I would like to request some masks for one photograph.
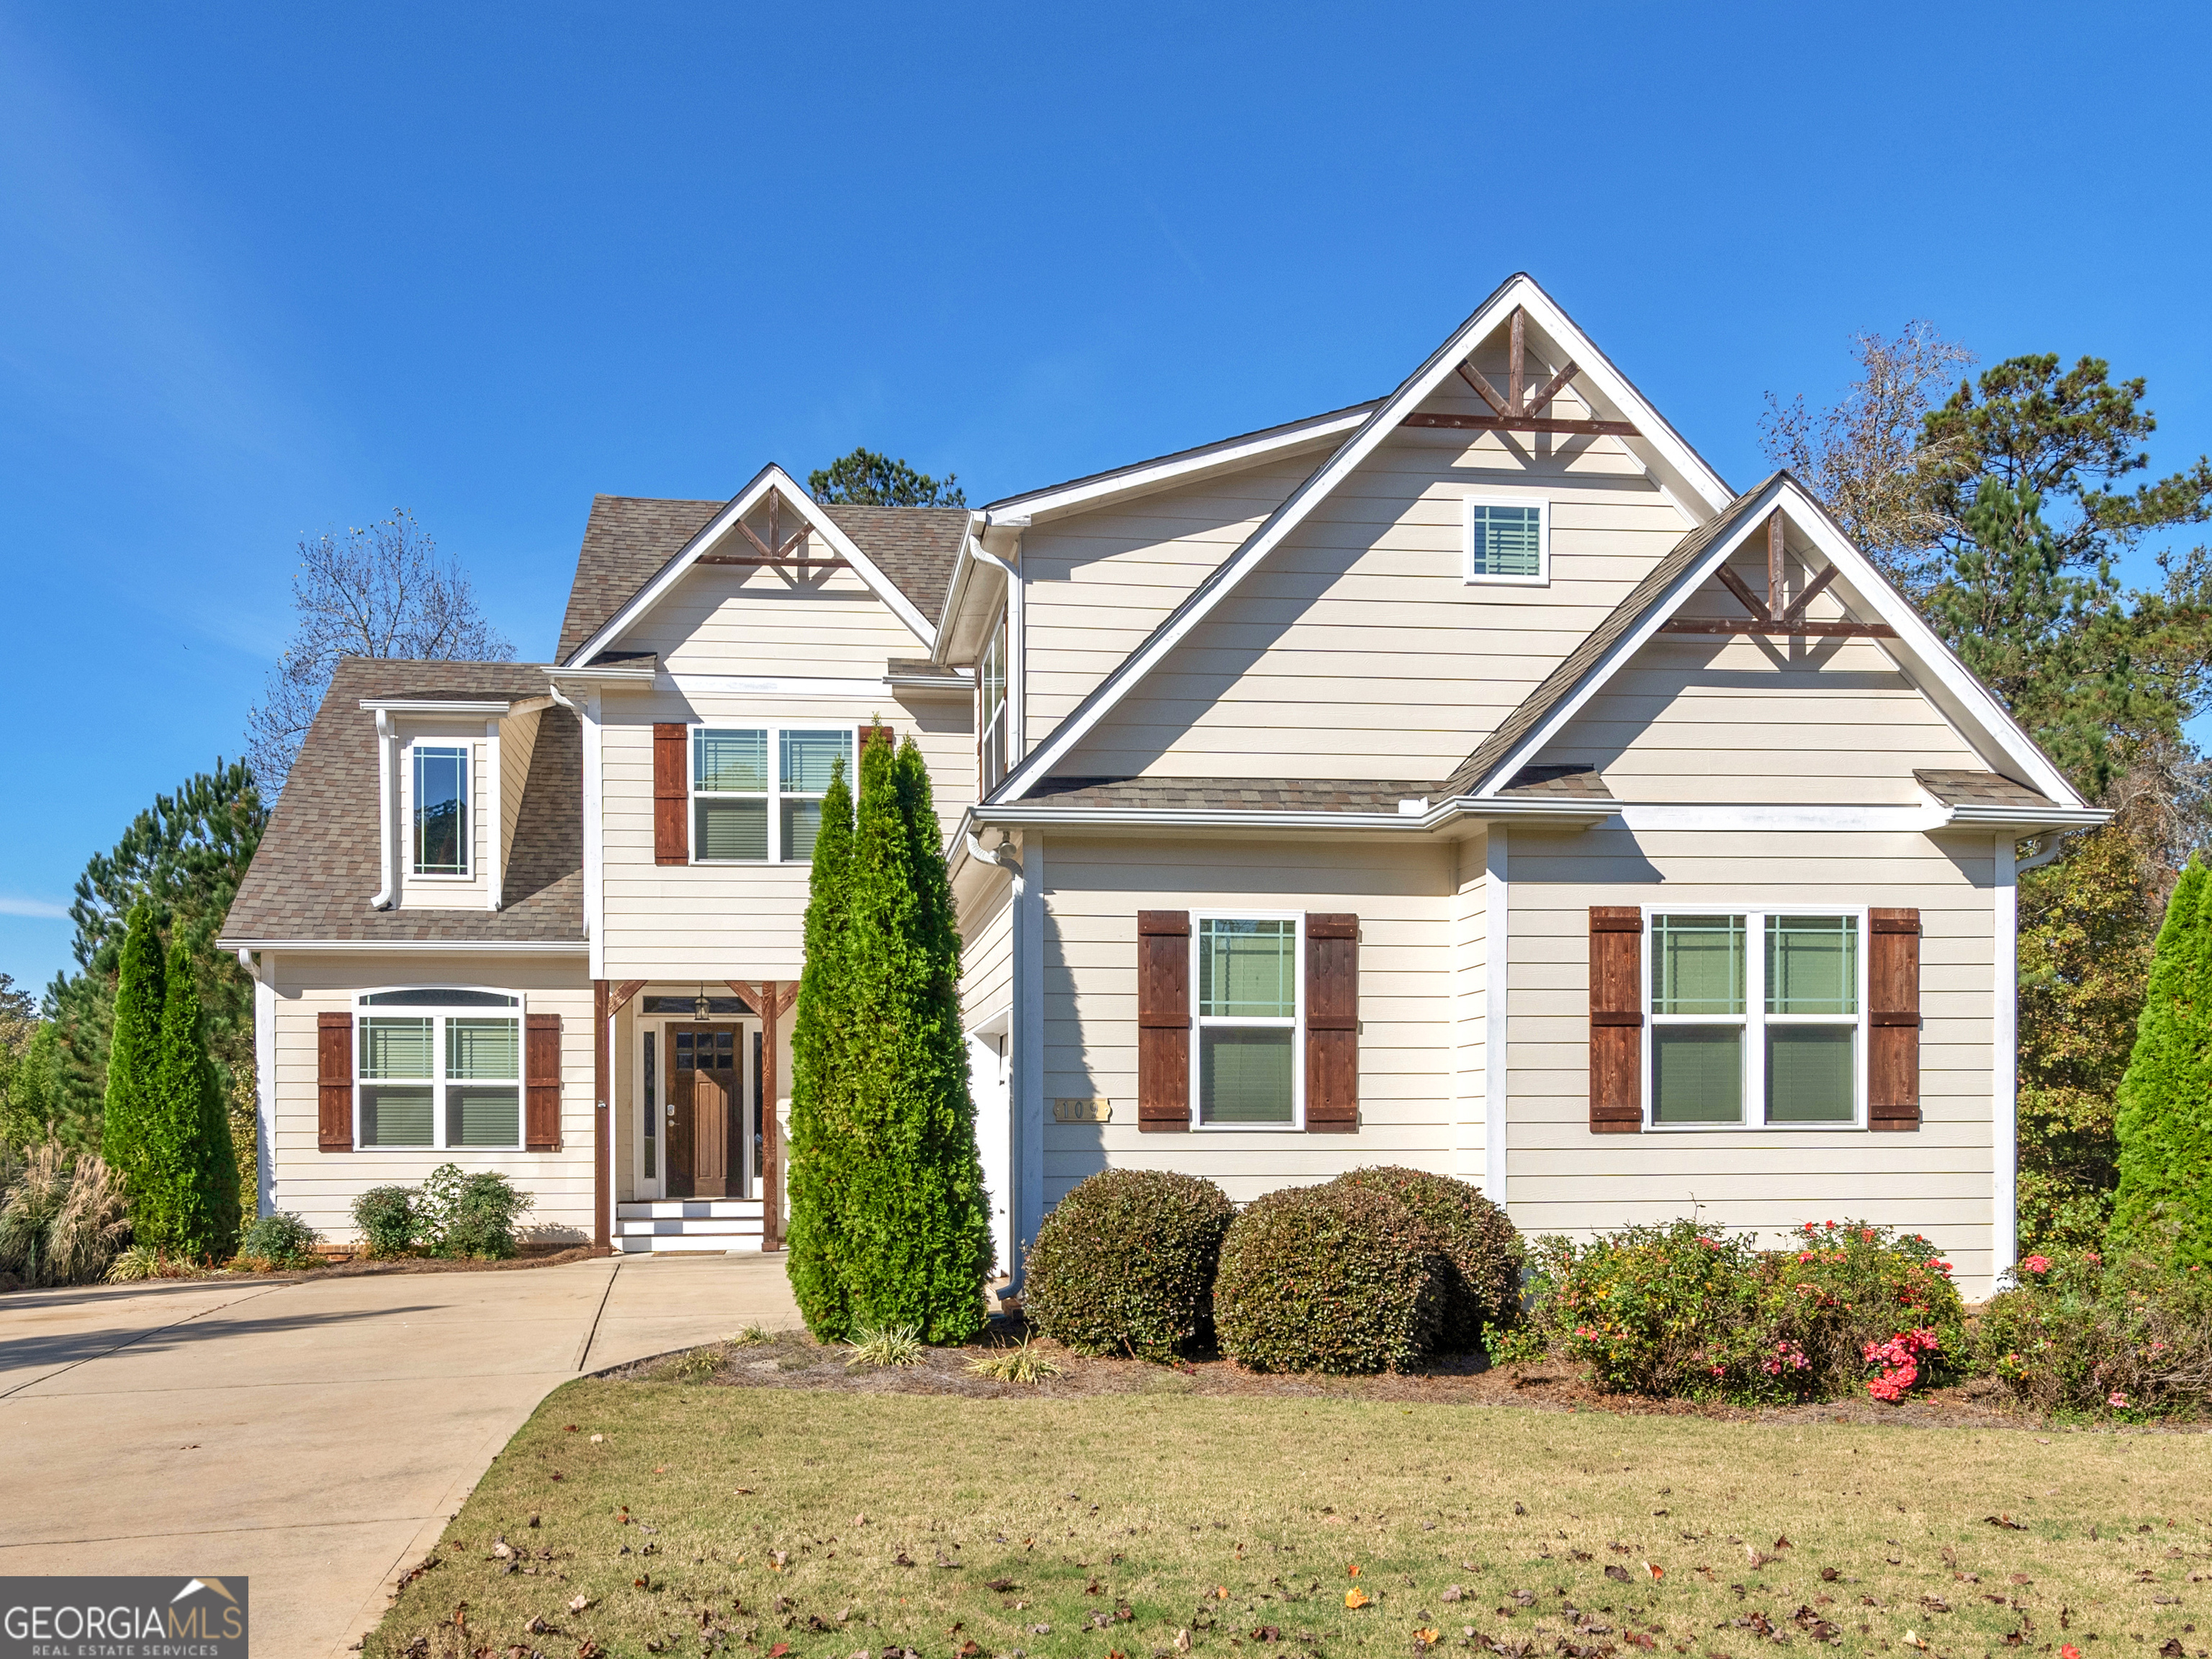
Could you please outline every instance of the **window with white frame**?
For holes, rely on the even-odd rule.
[[[356,1145],[364,1149],[518,1150],[522,1146],[520,998],[500,992],[451,988],[412,988],[362,994],[356,1023]]]
[[[1194,918],[1196,1036],[1193,1098],[1200,1127],[1297,1127],[1303,1105],[1303,1069],[1298,1037],[1303,1012],[1299,917],[1200,915]]]
[[[1540,585],[1549,581],[1549,502],[1522,499],[1472,496],[1465,501],[1466,581]]]
[[[1006,775],[1009,753],[1007,678],[1007,617],[1002,610],[989,638],[978,667],[978,733],[980,792],[988,792]]]
[[[771,726],[726,728],[702,726],[692,733],[693,859],[702,862],[809,862],[821,818],[821,803],[836,763],[843,761],[848,784],[854,782],[855,729],[852,726],[811,728]]]
[[[412,748],[414,873],[420,875],[469,876],[471,870],[470,793],[471,751],[470,744],[416,744]]]
[[[1860,1121],[1865,1054],[1863,912],[1655,913],[1650,917],[1648,1098],[1654,1127],[1854,1125]]]

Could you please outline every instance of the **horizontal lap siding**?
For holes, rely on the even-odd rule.
[[[963,915],[962,976],[960,992],[963,1023],[971,1028],[1006,1010],[1012,1000],[1012,933],[1015,914],[1011,881],[1003,880],[979,896],[970,915]]]
[[[1596,764],[1617,799],[1652,803],[1916,805],[1926,799],[1911,775],[1916,768],[1980,768],[1985,765],[1873,640],[1759,640],[1737,636],[1661,639],[1648,644],[1579,711],[1540,758]],[[1694,596],[1698,609],[1715,615],[1743,614],[1740,602],[1717,587]],[[1765,571],[1736,565],[1753,592],[1764,592]]]
[[[1630,833],[1608,826],[1575,837],[1514,830],[1510,857],[1509,1199],[1513,1218],[1528,1232],[1577,1234],[1696,1213],[1716,1224],[1778,1233],[1802,1221],[1859,1218],[1925,1232],[1955,1263],[1969,1292],[1990,1282],[1993,1168],[1990,1127],[1993,844],[1986,835],[1932,839],[1917,834]],[[1905,906],[1919,909],[1923,926],[1923,1127],[1909,1135],[1825,1130],[1685,1132],[1594,1137],[1587,1127],[1589,907],[1660,902],[1690,912],[1758,904]]]
[[[560,962],[507,957],[356,956],[299,953],[275,956],[274,1171],[276,1207],[299,1214],[331,1242],[351,1242],[357,1234],[349,1210],[354,1198],[375,1185],[418,1185],[441,1164],[451,1161],[467,1171],[498,1170],[536,1200],[520,1224],[574,1242],[591,1238],[593,1218],[592,997],[580,957]],[[355,1005],[361,990],[408,986],[492,987],[522,995],[522,1013],[556,1013],[562,1018],[562,1150],[556,1153],[455,1150],[319,1152],[317,1142],[317,1030],[320,1012],[362,1012]]]
[[[831,726],[883,720],[900,738],[915,736],[931,772],[934,807],[947,835],[970,800],[974,768],[971,710],[965,699],[917,699],[902,705],[890,694],[866,700],[738,697],[716,695],[686,698],[673,691],[607,698],[604,750],[606,970],[609,977],[797,978],[802,966],[801,934],[811,869],[808,865],[662,866],[654,864],[652,727],[656,721],[813,722]]]
[[[1456,890],[1451,907],[1451,994],[1449,1036],[1454,1066],[1453,1108],[1457,1135],[1457,1176],[1478,1182],[1483,1177],[1486,1140],[1486,1023],[1487,986],[1487,884],[1485,841],[1480,837],[1459,844],[1456,850]]]
[[[1088,842],[1054,834],[1047,861],[1043,934],[1045,1203],[1048,1208],[1077,1182],[1103,1166],[1175,1169],[1214,1180],[1241,1202],[1283,1184],[1324,1179],[1364,1164],[1402,1163],[1451,1173],[1459,1158],[1452,1116],[1453,1060],[1446,1038],[1452,1019],[1453,853],[1449,846]],[[1359,1129],[1353,1134],[1207,1131],[1175,1135],[1141,1134],[1136,1114],[1136,914],[1142,909],[1204,910],[1210,908],[1352,913],[1360,919]],[[1109,1099],[1113,1117],[1104,1125],[1054,1123],[1048,1103],[1064,1097]]]
[[[1526,465],[1494,434],[1468,443],[1461,433],[1407,429],[1394,436],[1134,689],[1059,769],[1078,775],[1391,776],[1443,777],[1590,630],[1689,527],[1675,508],[1611,446],[1537,449]],[[1468,584],[1464,580],[1464,497],[1486,492],[1551,503],[1552,580],[1542,587]]]
[[[617,642],[620,650],[659,652],[665,668],[674,673],[842,678],[881,676],[887,659],[925,657],[928,650],[850,570],[834,571],[797,588],[778,571],[700,566],[686,575],[667,599]]]
[[[1322,450],[1035,526],[1023,534],[1021,554],[1024,586],[1025,718],[1031,745],[1038,742],[1164,619],[1319,464]]]

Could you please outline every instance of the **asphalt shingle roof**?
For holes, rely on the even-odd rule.
[[[725,501],[600,495],[594,497],[554,659],[563,664],[728,503]],[[938,617],[969,518],[965,508],[878,507],[833,504],[822,508],[933,625]]]
[[[358,941],[365,945],[402,941],[578,942],[583,939],[580,742],[574,714],[556,705],[543,712],[504,877],[502,910],[371,909],[370,902],[380,884],[375,715],[358,707],[362,699],[495,700],[543,696],[549,687],[544,666],[526,664],[430,662],[348,658],[340,662],[223,927],[225,940]]]
[[[1958,769],[1920,769],[1914,771],[1915,779],[1940,801],[1950,805],[2018,805],[2036,808],[2054,807],[2057,804],[2048,797],[2003,775],[1988,771]]]

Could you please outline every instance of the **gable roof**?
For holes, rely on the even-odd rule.
[[[1778,471],[1681,540],[1455,770],[1445,787],[1451,794],[1495,799],[1500,777],[1511,777],[1529,763],[1598,690],[1777,508],[1839,572],[1828,591],[1851,612],[1887,623],[1896,633],[1884,647],[1972,749],[2065,810],[2086,806],[2063,774],[1991,693],[1940,639],[1909,601],[1855,545],[1816,498],[1787,471]]]
[[[1577,389],[1595,404],[1618,410],[1643,435],[1620,441],[1712,512],[1728,504],[1731,494],[1718,476],[1534,280],[1522,272],[1509,278],[1345,439],[1228,558],[1224,559],[1012,769],[990,798],[996,802],[1024,799],[1092,728],[1257,566],[1300,526],[1462,363],[1518,308],[1580,368]]]
[[[692,544],[749,493],[757,503],[759,487],[769,472],[784,482],[783,497],[796,506],[804,495],[780,468],[769,468],[730,501],[597,495],[593,499],[554,660],[569,665],[580,648],[599,635],[653,580],[693,549]],[[965,508],[824,505],[807,504],[864,556],[863,580],[871,570],[919,617],[936,617],[971,516]]]
[[[510,852],[503,869],[501,910],[372,909],[370,902],[381,884],[376,716],[360,707],[362,700],[475,701],[544,696],[549,686],[544,665],[506,663],[433,662],[346,658],[339,663],[222,927],[224,948],[291,941],[398,945],[478,941],[503,945],[580,945],[584,940],[580,742],[576,716],[556,705],[542,712]]]

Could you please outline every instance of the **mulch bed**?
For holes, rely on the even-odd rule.
[[[1491,1368],[1481,1356],[1443,1358],[1420,1373],[1354,1377],[1260,1373],[1219,1357],[1164,1365],[1133,1359],[1079,1356],[1046,1341],[1037,1344],[1061,1368],[1057,1376],[1032,1384],[1011,1383],[968,1372],[969,1362],[1006,1347],[1021,1334],[1019,1325],[1000,1320],[987,1340],[969,1346],[927,1349],[918,1364],[899,1369],[847,1368],[842,1348],[818,1344],[802,1332],[779,1333],[765,1341],[729,1344],[706,1386],[959,1396],[977,1399],[1048,1399],[1134,1394],[1246,1398],[1331,1398],[1412,1404],[1438,1404],[1783,1424],[1838,1423],[1981,1429],[2045,1427],[2040,1419],[2012,1409],[1996,1385],[1982,1380],[1918,1395],[1893,1407],[1867,1399],[1779,1407],[1751,1407],[1601,1393],[1575,1366],[1556,1362]],[[672,1364],[666,1356],[611,1369],[600,1375],[617,1381],[670,1381]]]

